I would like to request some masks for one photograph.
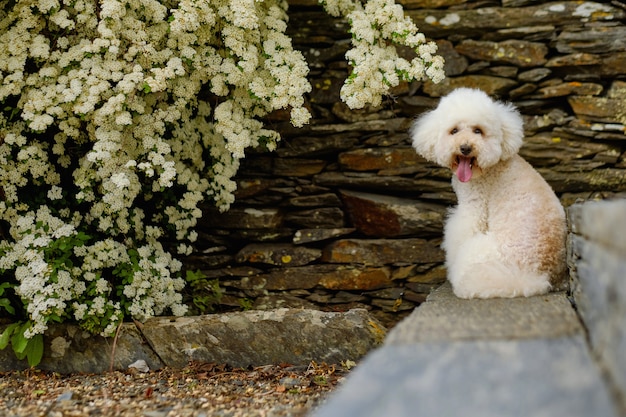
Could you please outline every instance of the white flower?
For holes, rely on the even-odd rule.
[[[80,304],[76,302],[74,303],[73,304],[74,312],[74,316],[76,320],[81,321],[84,317],[87,311],[88,307],[86,304]]]
[[[45,59],[49,57],[50,51],[50,46],[47,38],[42,35],[37,35],[31,40],[31,44],[29,46],[30,51],[30,55],[35,58]]]
[[[291,120],[292,124],[296,127],[301,127],[309,122],[311,115],[307,109],[302,107],[297,108],[293,108],[291,111]]]
[[[188,306],[181,304],[173,304],[175,305],[171,306],[172,314],[175,316],[183,316],[187,313],[188,309]]]
[[[96,281],[96,292],[99,294],[103,294],[108,292],[109,290],[109,282],[104,279],[100,278],[100,279]]]
[[[48,192],[47,195],[50,200],[58,200],[62,198],[62,188],[55,185],[54,184]]]
[[[178,245],[177,252],[179,254],[187,256],[193,253],[193,248],[192,246],[182,243]]]
[[[69,18],[69,14],[67,10],[63,9],[55,13],[50,16],[50,20],[63,29],[75,29],[75,22]]]
[[[39,0],[37,6],[38,10],[42,13],[47,13],[51,10],[54,9],[58,9],[60,5],[59,4],[58,0]]]
[[[63,224],[62,226],[55,229],[52,233],[52,238],[57,239],[61,237],[68,237],[75,233],[75,229],[73,225],[69,224]]]
[[[117,115],[115,119],[115,123],[119,125],[131,125],[132,123],[132,118],[130,113],[126,111],[127,112],[122,112]]]
[[[125,188],[129,186],[130,186],[130,181],[125,173],[121,172],[120,173],[114,174],[110,177],[111,182],[117,187],[120,188]]]

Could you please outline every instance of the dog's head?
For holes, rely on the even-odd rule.
[[[414,147],[423,157],[442,166],[451,168],[461,182],[467,182],[475,175],[480,175],[489,168],[517,153],[522,144],[523,136],[523,120],[513,105],[492,100],[488,95],[478,89],[459,88],[441,99],[439,104],[436,108],[417,119],[410,132]]]

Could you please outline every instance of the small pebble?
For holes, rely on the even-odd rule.
[[[71,391],[67,391],[58,396],[56,400],[57,402],[66,401],[72,400],[74,393]]]
[[[146,373],[150,371],[150,369],[145,360],[141,359],[139,359],[133,363],[128,366],[129,369],[135,369],[141,372],[142,372]]]
[[[279,380],[279,384],[285,386],[285,388],[289,389],[301,386],[304,384],[302,379],[298,378],[289,377],[285,377]]]

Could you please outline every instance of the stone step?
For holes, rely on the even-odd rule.
[[[617,412],[599,369],[589,353],[583,328],[565,293],[554,293],[542,296],[512,299],[464,300],[455,298],[448,283],[434,291],[427,301],[389,333],[383,346],[370,354],[348,378],[343,386],[315,413],[314,417],[355,416],[365,417],[384,416],[404,417],[435,416],[497,417],[510,416],[618,416]]]
[[[467,300],[457,298],[452,292],[451,286],[446,282],[430,294],[427,300],[406,319],[397,325],[386,338],[385,344],[406,344],[428,342],[474,340],[521,339],[566,337],[583,333],[578,317],[564,292],[551,293],[537,297],[505,299],[481,299]]]

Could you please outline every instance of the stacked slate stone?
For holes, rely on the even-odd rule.
[[[443,223],[447,208],[455,203],[448,170],[429,164],[412,151],[407,131],[416,115],[436,105],[438,98],[459,86],[476,87],[518,106],[524,115],[527,139],[521,154],[543,174],[566,206],[580,200],[618,196],[626,191],[626,13],[624,3],[523,1],[404,0],[402,4],[424,34],[437,42],[446,62],[447,80],[437,85],[427,82],[400,85],[380,107],[351,111],[339,100],[339,90],[349,70],[343,56],[350,46],[347,22],[326,15],[314,0],[290,0],[290,34],[310,64],[313,90],[307,100],[315,119],[304,129],[293,129],[287,122],[287,114],[276,113],[267,122],[282,132],[283,140],[276,152],[247,154],[238,175],[237,200],[229,212],[221,214],[207,207],[202,223],[198,252],[187,259],[187,267],[200,269],[210,278],[218,279],[224,294],[220,301],[225,305],[265,308],[285,306],[343,310],[354,307],[365,307],[390,324],[424,300],[426,295],[445,279],[444,255],[440,248]]]

